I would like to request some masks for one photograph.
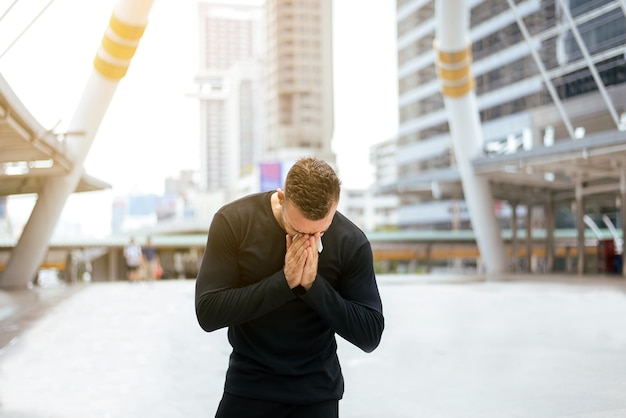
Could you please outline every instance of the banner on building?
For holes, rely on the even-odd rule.
[[[279,162],[266,162],[264,163],[260,163],[260,187],[261,191],[268,191],[283,187],[282,182],[282,164]]]

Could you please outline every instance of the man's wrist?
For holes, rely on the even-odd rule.
[[[307,293],[307,290],[301,285],[299,285],[291,289],[292,293],[297,296],[301,296]]]

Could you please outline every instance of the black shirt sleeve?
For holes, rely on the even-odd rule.
[[[297,297],[289,288],[283,272],[279,271],[253,284],[241,288],[240,281],[240,275],[237,256],[238,243],[234,232],[222,214],[218,213],[213,219],[209,231],[206,249],[196,281],[196,291],[195,302],[197,319],[201,327],[208,332],[228,326],[241,324],[261,316],[281,306],[286,302]]]
[[[337,334],[366,352],[371,352],[379,345],[384,327],[384,319],[382,311],[382,305],[374,274],[371,248],[368,242],[364,242],[359,248],[348,264],[348,268],[342,276],[338,289],[336,290],[319,274],[309,291],[299,296],[321,316]]]

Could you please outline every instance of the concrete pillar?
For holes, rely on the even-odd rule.
[[[110,248],[107,256],[108,272],[107,276],[109,281],[114,281],[118,279],[119,263],[119,253],[117,248]]]
[[[69,284],[74,284],[78,282],[77,273],[78,275],[77,261],[75,257],[74,250],[68,250],[66,257],[66,263],[65,267],[66,281]]]
[[[572,266],[571,252],[571,248],[568,244],[565,249],[565,267],[566,273],[571,273],[573,265]]]
[[[526,271],[530,273],[532,272],[533,245],[532,240],[532,212],[533,208],[532,204],[526,204],[525,224],[526,236],[525,235],[526,252],[525,263],[526,267]]]

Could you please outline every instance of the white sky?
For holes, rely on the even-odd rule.
[[[85,164],[88,173],[112,185],[113,190],[72,196],[63,216],[76,216],[82,209],[72,209],[72,201],[97,202],[96,205],[109,205],[112,195],[121,195],[133,190],[149,193],[162,193],[164,177],[177,176],[181,169],[198,169],[198,103],[188,95],[195,90],[193,80],[197,70],[197,43],[196,0],[155,0],[146,30],[126,76],[121,81],[101,123]],[[372,177],[363,174],[369,167],[369,145],[394,137],[397,130],[397,93],[395,31],[395,0],[334,0],[334,45],[335,131],[333,147],[338,157],[339,173],[345,187],[367,187]],[[61,129],[71,120],[92,68],[92,62],[117,0],[55,0],[37,21],[0,59],[0,71],[22,102],[44,127]],[[21,0],[11,9],[0,23],[0,54],[4,53],[21,31],[51,0]],[[1,0],[0,15],[12,4],[13,0]]]

